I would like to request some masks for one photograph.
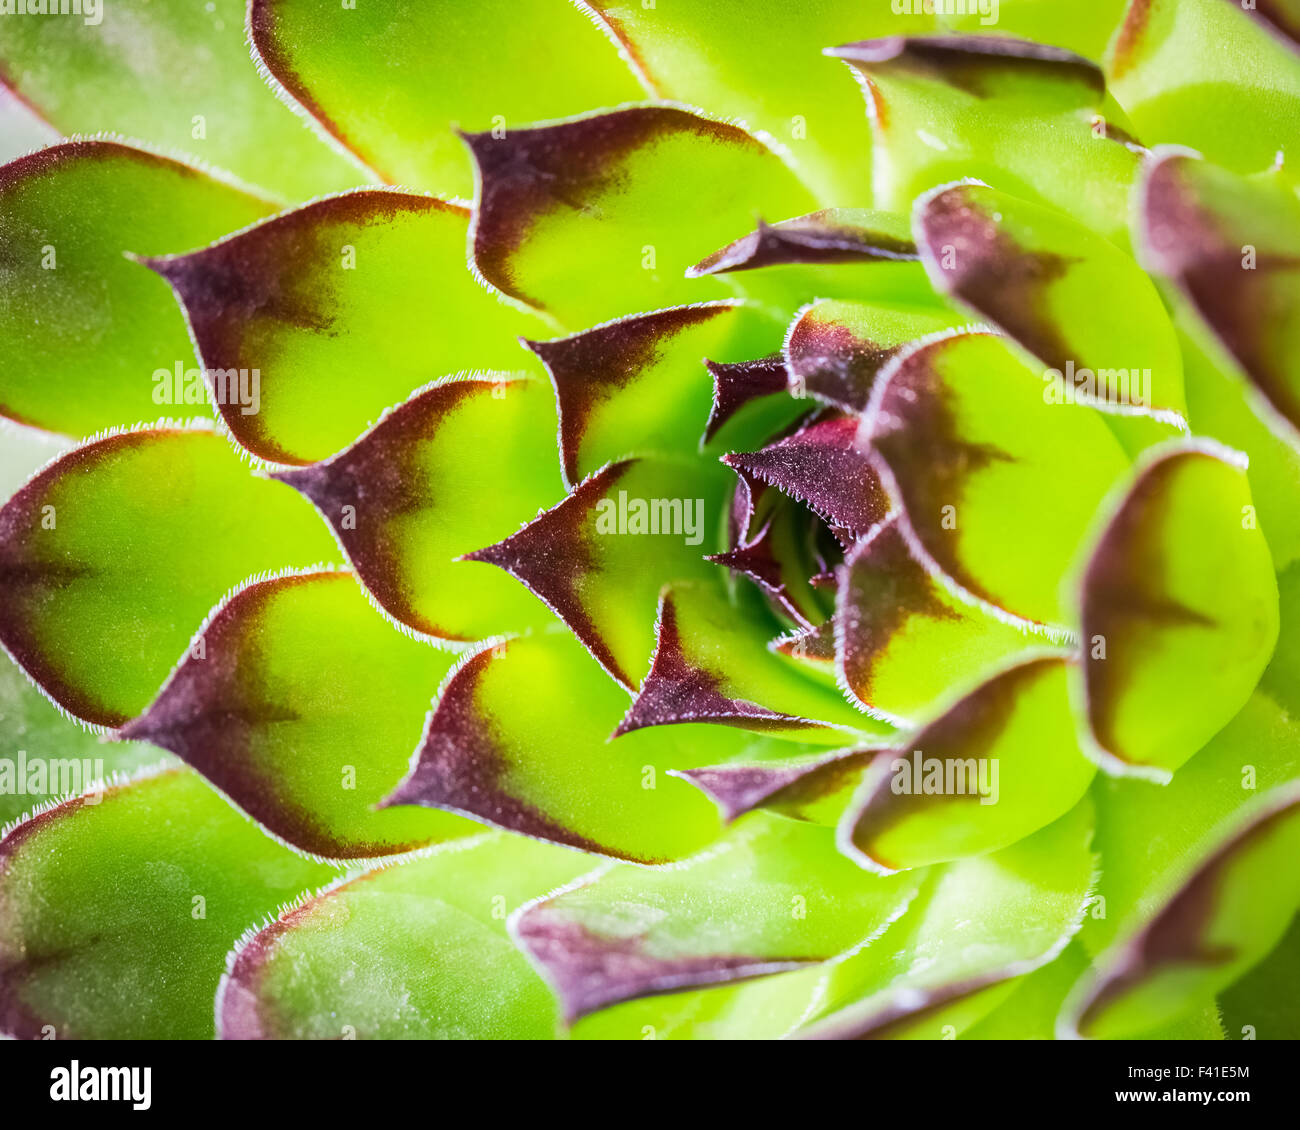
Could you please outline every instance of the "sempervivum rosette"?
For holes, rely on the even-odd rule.
[[[1154,1037],[1293,1036],[1300,879],[1300,202],[1288,157],[1300,134],[1295,6],[1204,0],[1017,1],[949,17],[898,3],[426,3],[223,2],[109,6],[100,25],[68,18],[0,22],[3,138],[14,158],[0,169],[0,396],[12,496],[0,511],[0,641],[13,660],[0,687],[9,828],[0,846],[0,1029],[20,1037]]]

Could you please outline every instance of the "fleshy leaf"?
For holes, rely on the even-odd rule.
[[[1106,125],[1121,114],[1106,97],[1103,75],[1094,63],[1063,49],[1004,36],[1003,35],[894,37],[849,44],[827,50],[860,72],[873,127],[876,206],[904,213],[925,190],[963,178],[974,178],[1065,211],[1091,229],[1123,245],[1126,241],[1127,196],[1139,161],[1125,134]]]
[[[856,416],[833,415],[816,420],[797,432],[757,452],[729,454],[722,459],[729,466],[770,485],[806,505],[832,526],[842,527],[861,537],[888,514],[888,500],[864,444],[859,441],[860,422]]]
[[[894,516],[853,547],[841,567],[835,619],[836,659],[843,685],[868,709],[893,718],[914,718],[945,693],[971,682],[1030,643],[1023,632],[956,597],[913,556]]]
[[[82,438],[112,426],[132,426],[168,410],[159,404],[175,405],[172,415],[206,414],[206,399],[183,318],[165,284],[124,253],[156,254],[187,249],[259,219],[273,208],[268,202],[175,161],[107,140],[62,143],[0,167],[0,241],[5,247],[0,272],[0,414],[25,423]],[[0,25],[72,23],[76,21],[0,20]],[[96,219],[87,221],[87,200],[98,201]],[[175,386],[194,389],[188,399],[176,400]],[[188,385],[174,374],[195,373]]]
[[[982,332],[966,332],[924,341],[900,353],[878,377],[859,443],[871,445],[890,494],[903,506],[899,525],[914,552],[976,598],[1030,622],[1061,624],[1065,618],[1059,588],[1105,494],[1127,466],[1127,459],[1100,412],[1086,405],[1052,402],[1051,389],[1001,339]]]
[[[361,177],[354,164],[332,151],[321,134],[308,130],[268,89],[250,62],[244,31],[245,0],[216,0],[203,4],[95,4],[97,17],[69,15],[50,20],[30,4],[28,17],[0,20],[0,75],[63,134],[117,133],[224,168],[284,200],[299,200],[354,185]],[[128,215],[150,197],[132,193]]]
[[[0,722],[4,729],[4,756],[0,763],[0,826],[40,806],[84,791],[97,782],[157,765],[163,758],[157,749],[144,743],[103,744],[96,734],[65,715],[35,688],[8,656],[0,652]]]
[[[1185,409],[1178,345],[1154,285],[1129,257],[1107,241],[1058,213],[979,184],[960,184],[923,197],[916,205],[914,226],[934,286],[989,319],[1048,368],[1046,375],[1065,382],[1067,394],[1106,404],[1116,411],[1180,413]]]
[[[1185,762],[1237,713],[1251,695],[1273,652],[1279,629],[1277,586],[1267,545],[1254,520],[1246,474],[1233,453],[1198,443],[1164,448],[1142,468],[1092,549],[1080,583],[1080,614],[1085,654],[1081,670],[1083,694],[1096,757],[1109,768],[1147,772],[1162,779]]]
[[[1300,879],[1293,864],[1300,851],[1300,786],[1294,784],[1263,795],[1235,825],[1220,847],[1185,880],[1149,921],[1100,958],[1095,974],[1086,979],[1062,1021],[1062,1033],[1095,1038],[1133,1037],[1157,1024],[1175,1018],[1199,993],[1218,992],[1263,958],[1284,935],[1300,903]]]
[[[734,731],[670,727],[630,735],[610,745],[608,738],[626,708],[626,696],[566,632],[517,639],[480,651],[465,661],[443,689],[408,777],[384,804],[438,807],[517,833],[605,855],[651,863],[681,858],[711,842],[719,827],[712,805],[686,783],[664,775],[665,770],[724,757],[745,745],[745,736]]]
[[[518,4],[515,0],[477,0],[471,9],[456,10],[442,3],[409,4],[388,0],[341,6],[306,0],[252,0],[248,12],[249,37],[256,55],[289,99],[367,167],[389,182],[468,197],[473,190],[472,167],[455,132],[457,127],[512,132],[520,124],[643,97],[643,90],[616,51],[576,6],[565,3]]]
[[[1282,939],[1267,956],[1220,994],[1218,999],[1223,1015],[1223,1028],[1234,1038],[1252,1036],[1267,1039],[1300,1039],[1300,1018],[1293,1004],[1300,997],[1300,916],[1296,916]]]
[[[329,522],[362,581],[383,609],[399,621],[429,636],[457,640],[474,639],[550,620],[544,609],[519,585],[487,565],[456,559],[517,528],[563,493],[555,463],[554,412],[549,390],[537,379],[516,380],[502,375],[438,382],[388,414],[352,446],[325,462],[272,475],[307,496]]]
[[[792,662],[766,649],[766,635],[761,624],[748,622],[725,598],[717,584],[669,588],[661,598],[657,620],[656,647],[650,669],[633,704],[615,732],[615,737],[648,727],[703,722],[792,736],[804,741],[842,744],[864,733],[885,734],[886,729],[851,708],[834,688],[802,674]]]
[[[1288,424],[1277,428],[1277,416],[1267,408],[1259,413],[1251,403],[1250,387],[1236,363],[1203,332],[1180,331],[1188,406],[1188,418],[1194,435],[1215,440],[1244,454],[1249,459],[1248,478],[1260,525],[1279,573],[1300,559],[1300,498],[1294,487],[1300,480],[1300,446],[1285,438],[1292,430]],[[1196,320],[1190,311],[1179,311],[1179,319]]]
[[[1041,657],[1021,662],[988,680],[895,748],[893,757],[881,756],[872,763],[858,797],[840,825],[841,848],[868,867],[884,871],[915,867],[995,850],[1019,841],[1075,807],[1094,776],[1095,768],[1079,748],[1068,695],[1066,659]]]
[[[218,1035],[231,1039],[551,1039],[559,1022],[555,999],[506,934],[506,916],[518,906],[580,876],[591,864],[578,854],[515,836],[485,835],[452,843],[349,879],[280,914],[274,921],[241,940],[228,959],[228,970],[217,996]]]
[[[854,946],[896,918],[916,894],[917,878],[866,876],[837,854],[829,830],[758,815],[738,826],[719,846],[670,868],[655,870],[616,865],[586,882],[526,908],[512,923],[512,934],[558,992],[567,1022],[613,1004],[649,995],[778,973],[830,959]]]
[[[635,310],[649,310],[732,294],[732,288],[722,280],[684,278],[686,268],[751,224],[754,214],[796,215],[807,211],[812,200],[775,153],[742,129],[667,105],[604,112],[556,124],[466,137],[479,168],[473,236],[474,259],[484,278],[508,295],[546,309],[568,325],[588,325]]]
[[[348,445],[386,410],[428,381],[467,369],[536,369],[514,339],[519,332],[537,332],[545,323],[489,294],[463,267],[469,217],[466,209],[434,198],[386,190],[362,190],[313,203],[190,254],[153,259],[148,263],[171,284],[186,313],[226,425],[245,448],[268,460],[299,465],[326,458]],[[213,377],[231,369],[258,373],[257,398],[252,404],[221,393]]]
[[[1227,824],[1258,792],[1280,787],[1300,778],[1300,724],[1264,690],[1257,691],[1237,716],[1163,786],[1139,778],[1098,775],[1092,789],[1098,812],[1098,852],[1106,862],[1098,886],[1098,906],[1091,908],[1081,939],[1096,955],[1117,940],[1120,929],[1149,919],[1197,861],[1206,859],[1220,843],[1213,832]]]
[[[16,826],[0,844],[0,1030],[19,1038],[96,1039],[212,1038],[214,1000],[225,952],[241,929],[308,888],[328,881],[336,872],[276,844],[189,770],[175,769],[112,787],[100,796],[68,800]]]
[[[709,380],[702,360],[707,357],[726,362],[750,358],[772,343],[777,330],[771,320],[736,301],[719,301],[667,309],[623,318],[565,338],[525,343],[544,363],[554,385],[559,412],[559,438],[565,478],[573,484],[611,460],[646,454],[693,454],[697,448],[696,433],[682,421],[704,421],[709,411]]]
[[[867,406],[876,375],[904,345],[960,324],[959,317],[936,310],[906,310],[893,303],[887,305],[839,300],[823,300],[804,308],[787,333],[784,353],[793,388],[799,393],[847,411],[863,411]]]
[[[1170,143],[1192,147],[1210,159],[1245,174],[1270,167],[1278,150],[1293,154],[1300,139],[1300,72],[1293,50],[1276,39],[1264,25],[1248,16],[1239,0],[1130,0],[1124,21],[1113,37],[1106,68],[1111,88],[1147,145]],[[1253,5],[1266,6],[1271,0],[1252,0]]]
[[[1248,6],[1243,6],[1243,10],[1263,24],[1292,47],[1300,47],[1300,7],[1295,0],[1255,0]]]
[[[351,575],[320,572],[283,577],[246,586],[212,615],[149,709],[117,731],[122,738],[148,741],[181,757],[275,835],[305,851],[336,859],[388,854],[469,833],[473,826],[442,814],[373,810],[402,777],[437,688],[455,657],[395,631],[370,604]]]
[[[964,33],[987,33],[994,27],[1002,34],[1054,45],[1079,53],[1092,60],[1101,60],[1112,33],[1121,20],[1127,0],[1087,0],[1083,3],[1053,0],[969,0],[964,4],[936,4],[936,20],[944,29]]]
[[[825,967],[822,963],[805,963],[788,972],[640,998],[609,1006],[576,1022],[570,1033],[575,1040],[771,1040],[787,1038],[816,1004]]]
[[[702,557],[721,522],[722,494],[708,464],[698,467],[658,460],[629,460],[608,465],[577,486],[563,501],[505,540],[470,554],[464,559],[497,565],[516,578],[558,615],[615,680],[632,689],[648,664],[653,645],[653,618],[663,584],[714,577],[717,569]]]
[[[338,556],[324,528],[306,503],[281,486],[253,477],[221,437],[204,430],[164,429],[120,433],[73,450],[37,475],[0,510],[0,581],[6,596],[0,607],[0,642],[57,703],[87,722],[118,726],[147,707],[201,620],[231,587],[264,570],[309,566]]]
[[[830,969],[805,1035],[815,1038],[949,1038],[960,1035],[1004,1000],[1020,978],[1056,958],[1078,928],[1094,875],[1092,805],[1085,801],[1054,823],[1000,851],[964,859],[930,872],[920,893],[904,915],[878,940]]]
[[[870,136],[852,85],[819,55],[825,46],[858,34],[883,34],[903,26],[908,31],[929,30],[934,17],[918,13],[911,17],[856,4],[789,5],[778,0],[716,0],[708,4],[643,5],[595,0],[590,5],[622,44],[650,91],[657,96],[705,106],[771,135],[823,201],[839,205],[866,205],[870,199]]]
[[[1300,383],[1295,374],[1300,355],[1300,327],[1292,314],[1300,300],[1300,199],[1293,188],[1274,173],[1247,180],[1180,152],[1163,152],[1148,168],[1138,197],[1137,232],[1148,267],[1172,280],[1253,384],[1266,416],[1276,413],[1289,422],[1292,437],[1300,427]]]

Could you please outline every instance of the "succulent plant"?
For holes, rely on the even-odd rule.
[[[997,3],[558,0],[118,2],[0,23],[0,406],[6,420],[0,524],[0,807],[0,1030],[17,1037],[930,1038],[1265,1038],[1300,1036],[1300,198],[1290,159],[1300,139],[1300,9],[1286,0],[1003,0]]]

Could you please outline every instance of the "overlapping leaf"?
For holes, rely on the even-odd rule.
[[[118,4],[100,2],[69,12],[66,4],[50,18],[34,4],[0,22],[0,78],[63,134],[116,133],[225,169],[285,200],[300,200],[353,185],[365,177],[354,164],[325,145],[322,134],[305,128],[266,86],[249,60],[244,31],[245,0],[215,0],[202,4]]]
[[[624,1000],[788,971],[834,958],[880,930],[907,907],[919,887],[915,877],[882,878],[865,875],[836,852],[829,830],[761,815],[748,819],[715,847],[672,868],[647,870],[620,865],[525,909],[512,923],[512,933],[554,987],[569,1021]]]
[[[552,1038],[559,1022],[554,998],[506,935],[506,917],[522,904],[578,877],[591,863],[579,854],[519,837],[486,835],[450,844],[342,882],[280,914],[274,921],[242,939],[228,958],[228,970],[217,995],[218,1035],[230,1039],[545,1039]]]
[[[173,769],[111,788],[101,796],[69,800],[12,829],[0,845],[0,1031],[15,1037],[70,1039],[210,1038],[213,1033],[213,1000],[222,969],[222,957],[239,931],[307,888],[328,882],[335,872],[274,842],[187,769]]]
[[[338,556],[324,528],[305,502],[281,485],[252,477],[223,438],[204,430],[167,428],[115,434],[71,451],[35,477],[0,510],[0,576],[6,595],[0,610],[0,642],[57,703],[88,722],[115,727],[146,708],[205,616],[231,587],[262,571],[315,565]]]
[[[474,262],[485,278],[506,294],[545,309],[570,326],[584,326],[627,314],[729,295],[732,289],[717,279],[686,279],[685,269],[752,226],[754,213],[784,217],[808,213],[814,201],[777,154],[743,129],[670,106],[628,108],[500,134],[476,133],[467,138],[478,168],[473,235]]]
[[[345,6],[321,5],[309,0],[254,0],[248,11],[249,36],[255,52],[285,96],[370,169],[390,183],[404,183],[423,190],[469,197],[473,189],[472,167],[455,130],[488,130],[503,135],[524,124],[641,98],[643,90],[612,46],[574,5],[555,0],[521,6],[511,0],[480,0],[472,6],[382,0]]]
[[[363,583],[385,611],[410,628],[441,639],[474,639],[547,621],[550,615],[526,590],[491,566],[458,558],[515,530],[563,494],[554,451],[554,413],[549,392],[539,379],[489,374],[439,382],[402,404],[347,450],[321,463],[274,474],[311,500],[331,525]]]
[[[517,333],[544,330],[541,319],[498,301],[463,269],[469,216],[463,208],[434,198],[383,190],[364,190],[319,201],[190,254],[152,259],[148,263],[171,284],[186,314],[223,419],[242,445],[267,460],[298,464],[324,459],[350,443],[386,410],[434,379],[468,369],[536,370],[514,339]],[[222,395],[214,375],[231,371],[257,373],[256,400]]]
[[[1111,768],[1148,771],[1162,778],[1185,762],[1245,704],[1274,652],[1279,619],[1272,559],[1254,517],[1245,473],[1233,453],[1193,444],[1181,444],[1161,451],[1144,465],[1092,549],[1080,583],[1080,617],[1085,655],[1081,671],[1088,721],[1097,756]]]
[[[14,420],[81,438],[112,426],[131,426],[160,415],[206,415],[206,396],[182,316],[164,283],[125,254],[156,255],[201,245],[264,216],[274,207],[265,200],[176,161],[108,140],[60,143],[0,168],[0,329],[0,413]],[[3,21],[4,27],[33,21]]]
[[[473,826],[441,813],[374,810],[402,778],[435,692],[455,657],[395,631],[371,606],[351,575],[317,571],[246,586],[211,616],[150,708],[118,731],[123,738],[148,741],[180,756],[273,833],[302,850],[334,858],[383,855],[466,834]]]

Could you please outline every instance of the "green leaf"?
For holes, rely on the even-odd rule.
[[[653,95],[702,106],[765,132],[786,150],[795,168],[826,204],[858,207],[870,203],[870,134],[852,83],[819,55],[824,47],[856,35],[928,29],[932,16],[905,17],[855,4],[788,5],[777,0],[720,0],[706,4],[646,6],[598,1],[590,5],[626,49]]]
[[[829,830],[759,814],[739,825],[721,843],[694,858],[661,870],[614,865],[586,881],[526,908],[512,923],[512,934],[558,993],[568,1022],[622,1001],[681,989],[774,974],[829,960],[857,945],[897,917],[917,893],[918,880],[915,876],[882,877],[865,875],[837,853]]]
[[[374,811],[404,774],[437,687],[456,657],[398,633],[369,603],[354,578],[345,573],[318,572],[286,576],[245,586],[203,624],[189,650],[147,711],[117,732],[123,738],[148,741],[181,757],[276,836],[305,851],[332,858],[367,857],[398,852],[469,833],[473,827],[461,819],[414,811]]]
[[[465,556],[467,560],[495,564],[515,577],[560,617],[616,681],[634,689],[648,665],[654,641],[654,614],[663,585],[717,577],[716,567],[704,559],[723,521],[722,470],[717,465],[634,459],[610,464],[585,480],[560,503],[503,541]]]
[[[553,620],[547,610],[521,586],[488,565],[457,558],[514,531],[563,493],[555,455],[555,413],[551,394],[541,380],[486,373],[472,378],[437,382],[391,412],[350,447],[326,462],[271,474],[309,498],[332,527],[356,572],[381,607],[399,622],[431,637],[466,641]]]
[[[850,550],[838,572],[835,620],[835,659],[841,683],[869,712],[899,720],[918,719],[940,696],[970,684],[1033,641],[1023,631],[954,596],[938,577],[932,576],[910,551],[896,515],[890,517]]]
[[[1106,65],[1111,88],[1148,146],[1167,143],[1187,146],[1236,171],[1247,173],[1269,168],[1279,150],[1292,154],[1300,140],[1300,70],[1294,54],[1242,10],[1241,4],[1222,0],[1131,0],[1123,24],[1114,36]]]
[[[883,936],[830,969],[806,1035],[819,1038],[887,1038],[907,1035],[932,1039],[960,1035],[1010,995],[1016,979],[1054,960],[1077,930],[1093,877],[1094,859],[1089,847],[1093,830],[1093,808],[1086,800],[1062,818],[1033,835],[995,853],[968,858],[930,872],[919,896]]]
[[[649,863],[680,859],[712,841],[720,827],[712,805],[687,783],[666,775],[666,771],[724,759],[744,748],[753,736],[718,727],[663,727],[628,735],[611,744],[607,741],[627,706],[627,697],[567,632],[513,639],[469,656],[444,686],[408,778],[384,804],[420,805],[448,810],[518,833],[600,854]]]
[[[0,824],[16,819],[41,805],[84,791],[94,782],[154,765],[164,760],[157,749],[144,743],[102,744],[95,733],[64,714],[40,692],[6,654],[0,653],[0,726],[4,735],[0,747]]]
[[[189,249],[271,212],[271,203],[176,161],[111,141],[75,141],[54,146],[0,167],[0,242],[6,247],[0,270],[0,413],[21,422],[79,437],[159,416],[160,404],[175,405],[172,415],[206,414],[206,400],[197,374],[191,384],[198,394],[179,402],[172,395],[173,380],[161,385],[156,373],[197,372],[185,322],[165,284],[125,253],[156,254]],[[66,25],[74,20],[0,20],[0,31],[16,24]],[[97,202],[92,215],[86,202]]]
[[[1122,115],[1107,97],[1100,68],[1067,50],[997,35],[893,37],[850,44],[827,51],[860,72],[873,126],[875,203],[880,208],[907,213],[916,198],[936,186],[972,177],[1020,198],[1037,201],[1070,214],[1083,225],[1123,246],[1126,242],[1127,197],[1140,160],[1123,132],[1106,124]]]
[[[347,6],[304,0],[253,0],[248,9],[249,38],[255,54],[287,99],[331,135],[339,145],[385,181],[468,198],[473,190],[472,168],[456,129],[513,131],[521,124],[642,98],[642,88],[615,49],[575,6],[555,0],[521,6],[512,0],[477,0],[473,5],[408,4],[395,0],[374,0]]]
[[[1280,572],[1300,559],[1300,500],[1294,486],[1300,479],[1300,447],[1288,441],[1273,428],[1265,420],[1271,413],[1261,415],[1252,409],[1247,383],[1242,379],[1234,362],[1212,343],[1202,340],[1204,335],[1179,334],[1183,353],[1189,418],[1194,434],[1214,439],[1248,456],[1247,476],[1260,527],[1268,543],[1275,566]]]
[[[515,836],[485,835],[448,844],[342,881],[278,915],[274,921],[243,938],[229,956],[217,999],[218,1035],[230,1039],[551,1039],[558,1028],[558,1010],[551,994],[507,936],[506,917],[527,901],[545,894],[588,870],[591,862],[577,853]]]
[[[1220,846],[1180,885],[1149,921],[1100,957],[1094,972],[1081,982],[1062,1020],[1062,1032],[1093,1038],[1132,1037],[1157,1024],[1176,1018],[1198,994],[1219,992],[1263,958],[1284,935],[1300,902],[1300,879],[1293,865],[1300,850],[1300,786],[1293,784],[1260,796],[1222,838]]]
[[[1300,330],[1292,313],[1300,301],[1300,195],[1276,172],[1246,180],[1179,151],[1165,151],[1150,162],[1137,198],[1136,235],[1150,269],[1170,279],[1188,300],[1219,345],[1233,357],[1255,389],[1249,397],[1258,412],[1294,444],[1300,428],[1300,384],[1294,372],[1300,356]]]
[[[900,527],[911,548],[930,570],[947,576],[970,597],[1031,623],[1063,624],[1067,614],[1059,590],[1099,504],[1129,463],[1101,413],[1083,404],[1057,402],[1052,389],[999,338],[979,330],[924,340],[898,355],[877,378],[861,441],[869,442],[891,497],[901,505]]]
[[[1071,987],[1088,967],[1086,951],[1077,941],[1072,941],[1057,958],[1017,981],[1009,996],[980,1021],[962,1033],[963,1040],[1050,1040],[1055,1038],[1055,1027],[1060,1008]]]
[[[6,596],[0,607],[0,642],[57,703],[83,720],[115,727],[145,709],[203,618],[231,587],[267,570],[308,566],[337,556],[326,531],[306,503],[281,486],[251,476],[224,439],[204,429],[166,428],[118,433],[73,450],[40,473],[0,509],[0,581]]]
[[[148,260],[171,285],[185,311],[205,367],[210,371],[249,370],[260,375],[254,399],[223,394],[211,375],[209,383],[227,426],[244,447],[267,460],[300,464],[323,459],[349,444],[388,409],[431,380],[468,369],[537,370],[515,339],[519,332],[537,333],[547,326],[540,318],[498,300],[465,270],[468,211],[438,199],[385,190],[361,190],[310,204],[190,254]]]
[[[1300,1039],[1300,1017],[1295,1008],[1295,1001],[1300,998],[1300,916],[1297,916],[1282,939],[1269,955],[1222,993],[1219,999],[1223,1012],[1223,1026],[1229,1038]]]
[[[685,278],[687,268],[753,224],[754,213],[789,217],[810,211],[813,201],[776,153],[743,129],[669,106],[648,106],[597,113],[555,124],[508,131],[503,137],[481,132],[466,138],[479,168],[472,244],[475,264],[486,280],[510,296],[547,310],[568,326],[582,326],[627,314],[731,295],[734,289],[720,278]]]
[[[1264,691],[1256,692],[1233,721],[1175,775],[1170,783],[1160,786],[1139,778],[1098,775],[1092,790],[1098,813],[1097,849],[1105,864],[1098,887],[1098,900],[1090,909],[1082,939],[1094,955],[1115,940],[1118,931],[1147,923],[1167,896],[1215,846],[1213,831],[1227,822],[1261,790],[1274,789],[1300,777],[1300,729],[1289,713]]]
[[[230,942],[247,925],[308,888],[328,881],[336,872],[280,846],[243,817],[192,772],[176,768],[111,788],[101,796],[69,800],[15,827],[0,843],[0,965],[6,972],[0,987],[0,1030],[17,1037],[71,1039],[211,1038],[213,1031],[213,1000]]]
[[[331,150],[321,134],[308,130],[266,86],[250,63],[244,31],[244,0],[215,0],[207,4],[97,4],[97,17],[68,15],[54,20],[35,14],[0,21],[0,70],[14,89],[63,134],[117,133],[224,168],[288,201],[350,186],[362,177],[355,165]]]
[[[1279,629],[1277,585],[1267,544],[1256,523],[1247,478],[1236,453],[1193,441],[1160,449],[1147,460],[1107,518],[1105,528],[1093,544],[1079,583],[1080,620],[1084,646],[1079,689],[1091,734],[1090,754],[1112,771],[1145,773],[1160,781],[1184,763],[1238,712],[1252,693],[1273,652]]]
[[[1109,38],[1121,19],[1127,0],[984,0],[980,3],[936,5],[938,22],[945,28],[964,33],[998,33],[1062,47],[1099,61],[1105,52]]]
[[[545,365],[552,381],[559,410],[559,439],[565,478],[572,485],[611,460],[644,455],[693,455],[699,447],[694,421],[704,428],[710,409],[710,382],[702,358],[732,364],[761,354],[778,344],[779,324],[752,307],[735,300],[703,303],[621,318],[566,338],[526,343]]]
[[[872,303],[831,299],[818,301],[800,310],[786,335],[784,355],[794,392],[847,411],[862,411],[867,407],[877,374],[904,346],[936,333],[958,326],[963,320],[959,315],[937,309],[902,309],[897,302]]]
[[[949,707],[943,714],[872,762],[853,805],[845,813],[839,829],[841,849],[867,867],[884,872],[923,866],[996,850],[1020,841],[1076,806],[1096,772],[1079,747],[1068,697],[1066,659],[1038,656],[1009,667]]]
[[[1185,410],[1178,343],[1153,283],[1121,250],[1060,213],[974,183],[944,188],[919,199],[914,211],[914,228],[929,275],[936,288],[993,322],[1049,370],[1043,375],[1064,382],[1067,395],[1104,405],[1116,412],[1155,412],[1185,427],[1180,414]]]

